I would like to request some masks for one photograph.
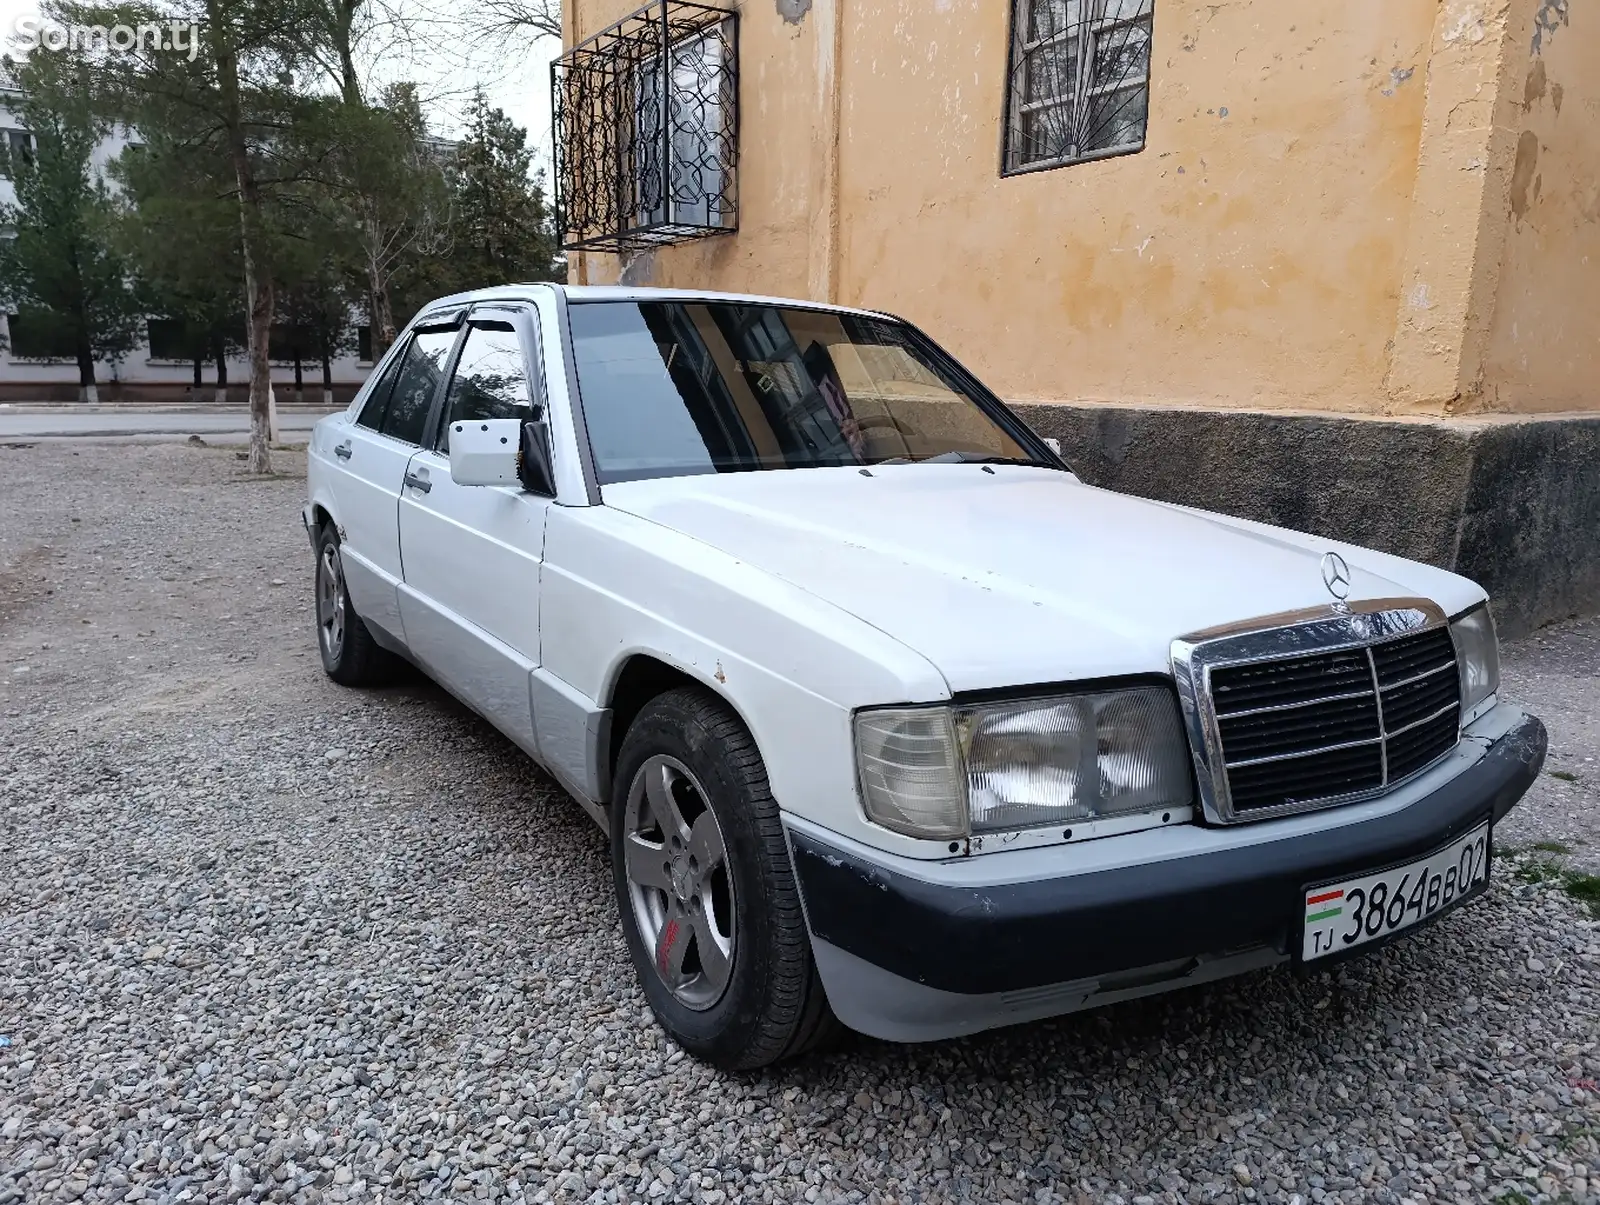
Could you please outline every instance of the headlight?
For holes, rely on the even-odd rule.
[[[1499,662],[1497,637],[1488,606],[1484,603],[1456,619],[1450,625],[1456,651],[1461,687],[1462,725],[1474,720],[1482,705],[1497,692],[1499,680]]]
[[[863,799],[869,818],[892,830],[916,837],[940,838],[1065,823],[1188,806],[1192,801],[1188,751],[1171,690],[1149,688],[950,707],[887,709],[861,712],[856,718],[856,743]]]

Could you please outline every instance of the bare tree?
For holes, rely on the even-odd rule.
[[[505,34],[514,34],[561,38],[563,34],[561,8],[558,0],[501,0],[487,16],[485,24],[488,30]]]
[[[358,105],[381,90],[370,78],[374,65],[381,62],[388,66],[417,63],[423,55],[438,57],[431,19],[407,0],[314,0],[308,20],[301,33],[302,58],[332,85],[345,105]]]
[[[445,149],[428,137],[414,86],[403,84],[386,89],[380,105],[339,105],[324,112],[334,127],[326,141],[333,149],[326,164],[328,184],[338,192],[340,207],[350,218],[354,246],[369,298],[374,359],[379,358],[396,337],[396,328],[390,287],[398,266],[407,261],[439,255],[445,251],[449,236],[449,195],[444,166]]]

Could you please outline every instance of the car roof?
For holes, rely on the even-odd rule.
[[[548,289],[563,294],[569,302],[668,301],[723,302],[787,306],[877,317],[893,317],[880,311],[828,304],[810,300],[716,291],[620,285],[570,285],[554,282],[527,282],[465,292],[439,298],[425,305],[419,313],[427,313],[439,308],[480,302],[530,299],[535,291]]]

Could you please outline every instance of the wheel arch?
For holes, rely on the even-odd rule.
[[[606,738],[602,746],[604,780],[609,788],[608,795],[618,789],[614,776],[623,742],[632,723],[650,701],[676,688],[690,687],[705,691],[729,710],[756,742],[755,730],[735,700],[715,683],[653,652],[633,651],[622,658],[612,675],[603,699],[608,718]]]

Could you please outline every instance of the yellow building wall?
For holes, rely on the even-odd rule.
[[[1504,253],[1483,373],[1483,403],[1488,410],[1557,411],[1600,408],[1600,233],[1600,11],[1593,5],[1570,5],[1568,25],[1559,18],[1555,6],[1540,3],[1531,15],[1526,39],[1516,43],[1519,88],[1515,91],[1517,124],[1513,166],[1503,210]]]
[[[923,326],[1008,399],[1422,414],[1597,407],[1594,303],[1581,315],[1572,298],[1600,295],[1593,264],[1600,55],[1588,11],[1544,38],[1545,94],[1521,109],[1530,30],[1554,0],[1241,0],[1228,4],[1155,0],[1150,115],[1145,149],[1138,154],[1006,178],[1000,175],[1010,0],[748,0],[740,5],[740,231],[632,257],[575,255],[570,278],[801,296],[891,310]],[[1523,215],[1509,211],[1521,119],[1541,141]],[[572,0],[568,43],[631,11],[629,0]]]
[[[1363,0],[1310,4],[1267,0],[1223,6],[1156,0],[1149,128],[1140,154],[1008,178],[998,176],[1009,17],[1004,3],[852,0],[845,36],[841,165],[841,300],[891,309],[927,327],[1009,398],[1360,408],[1381,392],[1387,342],[1393,331],[1423,105],[1422,73],[1435,6],[1430,0]]]

